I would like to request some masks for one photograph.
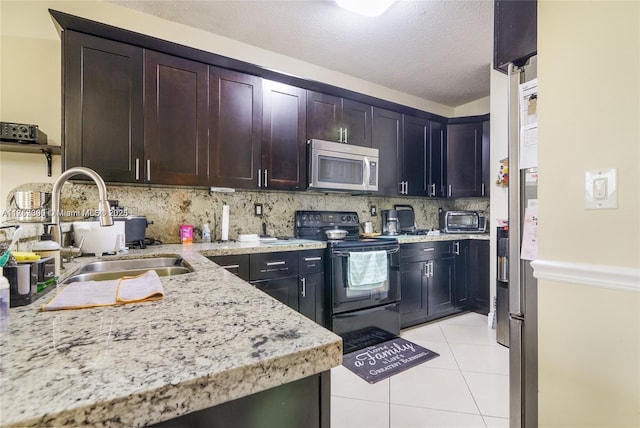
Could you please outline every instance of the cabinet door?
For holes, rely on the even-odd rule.
[[[144,149],[145,155],[145,182],[184,185],[208,185],[208,107],[207,103],[208,87],[207,65],[162,53],[146,50],[145,55],[145,105],[144,109],[145,123]]]
[[[445,125],[437,122],[429,121],[429,128],[428,148],[426,174],[427,172],[427,194],[431,197],[445,197],[445,183],[446,165],[446,154]]]
[[[63,169],[79,166],[88,167],[98,172],[106,182],[136,182],[136,164],[140,167],[143,157],[143,49],[136,47],[68,30],[63,32],[64,44],[63,66],[64,98]],[[139,168],[138,177],[142,176]]]
[[[445,259],[439,259],[428,262],[432,264],[428,288],[428,310],[429,316],[442,312],[449,311],[454,308],[454,258],[447,258]]]
[[[298,276],[294,277],[290,277],[267,280],[255,281],[250,282],[253,284],[259,289],[264,292],[297,311],[299,309],[298,294]]]
[[[297,190],[305,188],[306,178],[306,90],[299,88],[269,81],[263,81],[263,126],[262,149],[262,163],[263,177],[261,183],[264,188],[280,190]]]
[[[490,121],[485,121],[482,125],[482,159],[481,163],[482,175],[481,194],[486,197],[490,195],[490,185],[491,181],[490,174]]]
[[[374,107],[373,112],[373,124],[372,147],[379,149],[379,180],[378,191],[380,195],[395,196],[399,194],[399,186],[398,167],[402,159],[401,149],[402,147],[402,114]]]
[[[400,265],[401,285],[401,300],[400,305],[401,327],[404,328],[424,321],[428,317],[427,297],[426,293],[427,285],[426,270],[425,268],[426,262],[418,262],[414,263],[405,263]]]
[[[425,119],[404,115],[403,118],[403,138],[402,181],[406,182],[405,195],[416,196],[427,196],[426,170],[427,152],[428,121]]]
[[[467,124],[450,124],[447,128],[447,179],[448,187],[447,196],[452,197],[467,197],[482,196],[482,123],[471,123]]]
[[[362,103],[347,99],[342,99],[342,118],[341,122],[344,130],[342,142],[349,144],[368,147],[372,147],[372,106]]]
[[[340,129],[342,128],[341,119],[341,98],[312,91],[307,91],[307,139],[320,139],[335,142],[341,141],[341,136]]]
[[[249,281],[250,277],[249,272],[249,254],[241,254],[239,255],[211,256],[208,256],[207,258],[233,274],[245,280],[245,281]]]
[[[469,275],[470,289],[472,290],[471,295],[474,299],[474,310],[479,313],[484,314],[488,314],[490,307],[490,270],[489,263],[490,255],[489,242],[480,240],[471,240],[469,252]]]
[[[299,312],[319,324],[325,325],[324,302],[324,273],[318,273],[300,276],[298,302],[299,300]]]
[[[261,78],[233,71],[209,66],[210,88],[210,122],[210,184],[223,187],[253,189],[258,186],[258,175],[260,167],[260,157],[262,126],[262,101]]]
[[[469,240],[464,240],[462,241],[455,241],[453,244],[454,248],[455,278],[455,307],[463,308],[471,305],[469,286]]]

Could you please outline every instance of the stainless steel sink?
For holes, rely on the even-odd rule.
[[[158,257],[116,260],[108,260],[92,262],[84,266],[74,274],[63,281],[62,284],[66,284],[81,281],[98,281],[119,279],[124,276],[133,276],[142,274],[150,270],[154,270],[160,276],[168,276],[184,274],[194,271],[181,257],[164,256]]]

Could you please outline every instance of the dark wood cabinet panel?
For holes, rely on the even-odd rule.
[[[454,260],[455,266],[455,282],[456,286],[455,301],[455,305],[460,308],[465,308],[471,305],[468,280],[469,276],[469,240],[463,240],[453,242],[455,256]]]
[[[300,275],[299,292],[299,312],[306,316],[318,324],[325,325],[324,296],[324,273],[315,273],[315,274]]]
[[[250,269],[249,254],[241,254],[239,255],[209,256],[207,258],[233,274],[247,281],[250,279]]]
[[[482,169],[482,123],[465,123],[460,124],[450,124],[447,128],[447,145],[446,149],[447,161],[447,186],[448,184],[447,196],[452,197],[466,197],[483,196]]]
[[[454,259],[450,256],[449,258],[439,259],[431,261],[431,269],[428,287],[428,313],[430,317],[444,312],[451,311],[454,307]]]
[[[277,190],[299,190],[305,188],[306,178],[306,90],[291,86],[269,81],[263,81],[263,122],[262,155],[261,167],[263,172],[262,187]]]
[[[308,106],[307,111],[307,139],[320,139],[335,142],[371,147],[372,143],[372,106],[364,103],[312,91],[307,91]]]
[[[266,293],[295,310],[299,311],[298,290],[298,279],[296,275],[295,277],[288,277],[275,279],[255,281],[250,282],[260,290]]]
[[[325,94],[312,91],[307,91],[307,101],[308,105],[307,110],[307,139],[319,139],[337,142],[341,140],[341,98]]]
[[[426,172],[428,129],[429,124],[426,119],[405,115],[403,118],[403,138],[402,161],[402,181],[406,182],[403,194],[411,196],[427,196],[427,191]]]
[[[378,193],[382,195],[395,196],[399,194],[399,167],[402,160],[402,114],[387,110],[373,107],[373,122],[372,147],[379,149],[379,178]]]
[[[490,308],[490,268],[489,264],[490,254],[490,246],[488,241],[478,240],[471,240],[469,246],[469,284],[470,294],[473,299],[473,306],[475,311],[484,315],[488,313]]]
[[[145,158],[145,182],[168,184],[191,185],[208,185],[208,67],[204,64],[152,51],[145,51],[145,104],[144,108],[145,124],[144,148]]]
[[[508,64],[512,62],[519,66],[523,65],[529,57],[536,54],[537,50],[537,0],[494,0],[494,28],[493,61],[495,69],[506,73]]]
[[[343,142],[349,144],[368,147],[372,147],[372,106],[367,104],[362,103],[347,99],[342,99],[342,122],[344,131],[343,136]]]
[[[136,180],[136,162],[139,166],[143,159],[143,49],[136,47],[68,30],[64,32],[63,78],[64,84],[64,98],[63,168],[67,169],[76,166],[84,166],[94,169],[107,181],[132,182]]]
[[[239,188],[256,188],[258,184],[258,175],[260,167],[262,126],[262,99],[261,78],[215,67],[209,67],[210,138],[209,156],[210,184],[217,186]]]
[[[445,197],[446,157],[446,126],[439,122],[429,121],[429,136],[427,146],[427,165],[426,169],[427,177],[427,195],[431,197]]]

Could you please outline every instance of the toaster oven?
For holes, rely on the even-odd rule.
[[[440,215],[440,229],[446,233],[486,233],[486,213],[482,211],[446,211]]]

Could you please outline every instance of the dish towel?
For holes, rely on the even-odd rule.
[[[387,256],[386,251],[367,251],[365,252],[350,252],[348,264],[348,278],[347,287],[356,290],[372,290],[383,286],[388,277]]]
[[[164,297],[164,290],[159,277],[155,271],[151,270],[137,276],[126,276],[116,280],[73,282],[67,286],[52,299],[49,303],[42,306],[40,310],[47,311],[70,309],[80,309],[93,307],[117,305],[129,303],[160,300]]]

